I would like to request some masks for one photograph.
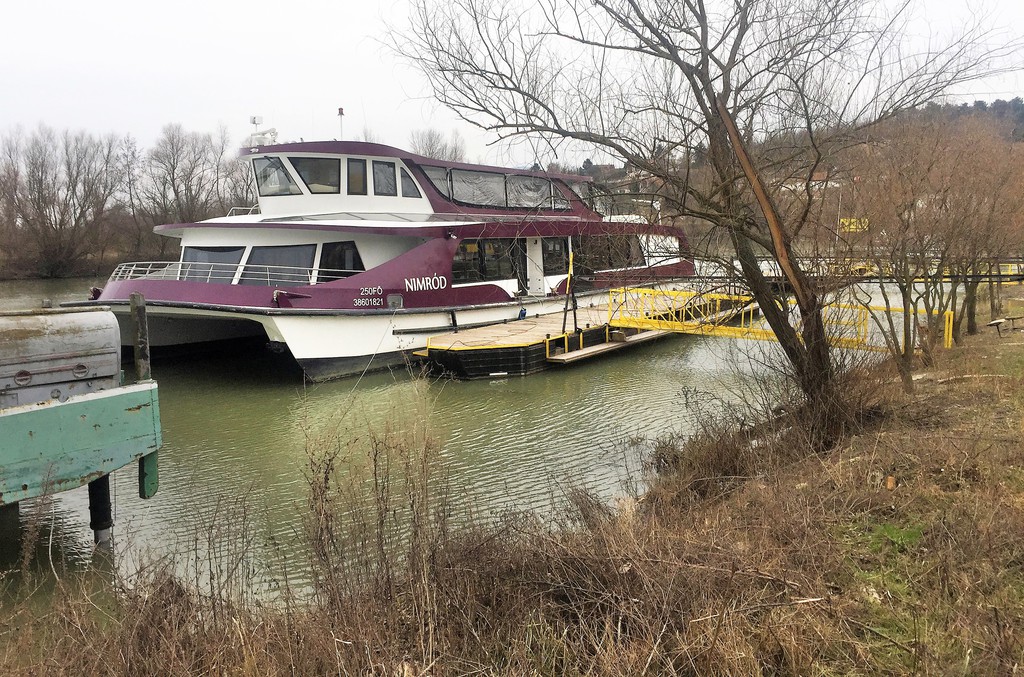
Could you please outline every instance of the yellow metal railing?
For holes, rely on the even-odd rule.
[[[610,289],[608,309],[608,324],[620,328],[659,329],[697,333],[709,333],[713,330],[727,331],[736,327],[728,325],[738,314],[752,321],[757,308],[751,308],[752,297],[741,295],[634,288]]]
[[[952,310],[941,311],[943,316],[943,347],[948,349],[952,347],[953,341],[953,335],[954,313]],[[871,305],[867,306],[861,306],[865,311],[865,313],[875,312],[890,313],[901,313],[908,312],[903,308],[895,308],[887,306],[878,306]],[[917,315],[929,314],[928,310],[918,310],[916,311],[909,311]],[[939,314],[940,310],[932,310],[930,314],[935,315]]]
[[[756,317],[761,311],[750,296],[726,294],[632,288],[618,288],[609,291],[608,326],[646,330],[662,330],[694,334],[758,340],[776,340],[774,332]],[[832,344],[843,347],[883,352],[888,350],[885,346],[870,343],[871,312],[875,311],[903,313],[905,309],[853,304],[829,304],[823,307],[823,320]],[[952,346],[953,311],[945,311],[943,319],[943,346],[948,348]],[[928,311],[909,311],[918,314]]]
[[[567,333],[556,336],[547,337],[544,341],[545,345],[545,358],[548,359],[552,356],[552,344],[556,344],[561,343],[562,353],[568,352],[568,346],[569,334]]]

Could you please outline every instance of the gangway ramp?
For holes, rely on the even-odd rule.
[[[612,332],[607,342],[589,346],[566,352],[562,352],[548,355],[546,359],[552,363],[567,364],[594,357],[598,355],[616,351],[631,346],[661,338],[673,332],[665,330],[658,330],[644,330],[634,334],[626,335],[621,332]]]
[[[777,337],[760,315],[760,307],[748,295],[636,288],[620,288],[609,291],[608,326],[615,328],[628,328],[756,340],[775,341]],[[822,307],[823,321],[832,346],[879,352],[888,352],[887,345],[871,342],[871,313],[905,313],[906,309],[854,304],[829,303]],[[946,311],[943,318],[945,347],[952,345],[952,311]],[[789,301],[787,313],[793,326],[799,331],[801,319],[793,301]]]
[[[608,322],[611,327],[666,331],[691,334],[727,336],[737,338],[774,339],[774,334],[768,329],[762,327],[757,319],[761,310],[751,296],[715,292],[679,291],[639,288],[619,288],[609,291]]]

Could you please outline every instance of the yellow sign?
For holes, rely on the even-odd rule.
[[[843,232],[864,232],[868,230],[869,222],[867,218],[840,218],[839,221],[840,230]]]

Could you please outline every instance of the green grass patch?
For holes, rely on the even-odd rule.
[[[877,553],[888,552],[906,553],[917,546],[923,535],[923,528],[919,525],[902,526],[890,523],[877,524],[869,535],[869,545],[872,551]]]

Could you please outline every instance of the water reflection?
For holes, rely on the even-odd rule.
[[[105,280],[98,278],[75,278],[73,279],[27,280],[0,280],[0,300],[2,300],[4,310],[17,310],[42,308],[44,300],[50,300],[55,308],[59,303],[86,300],[91,287],[104,284]]]

